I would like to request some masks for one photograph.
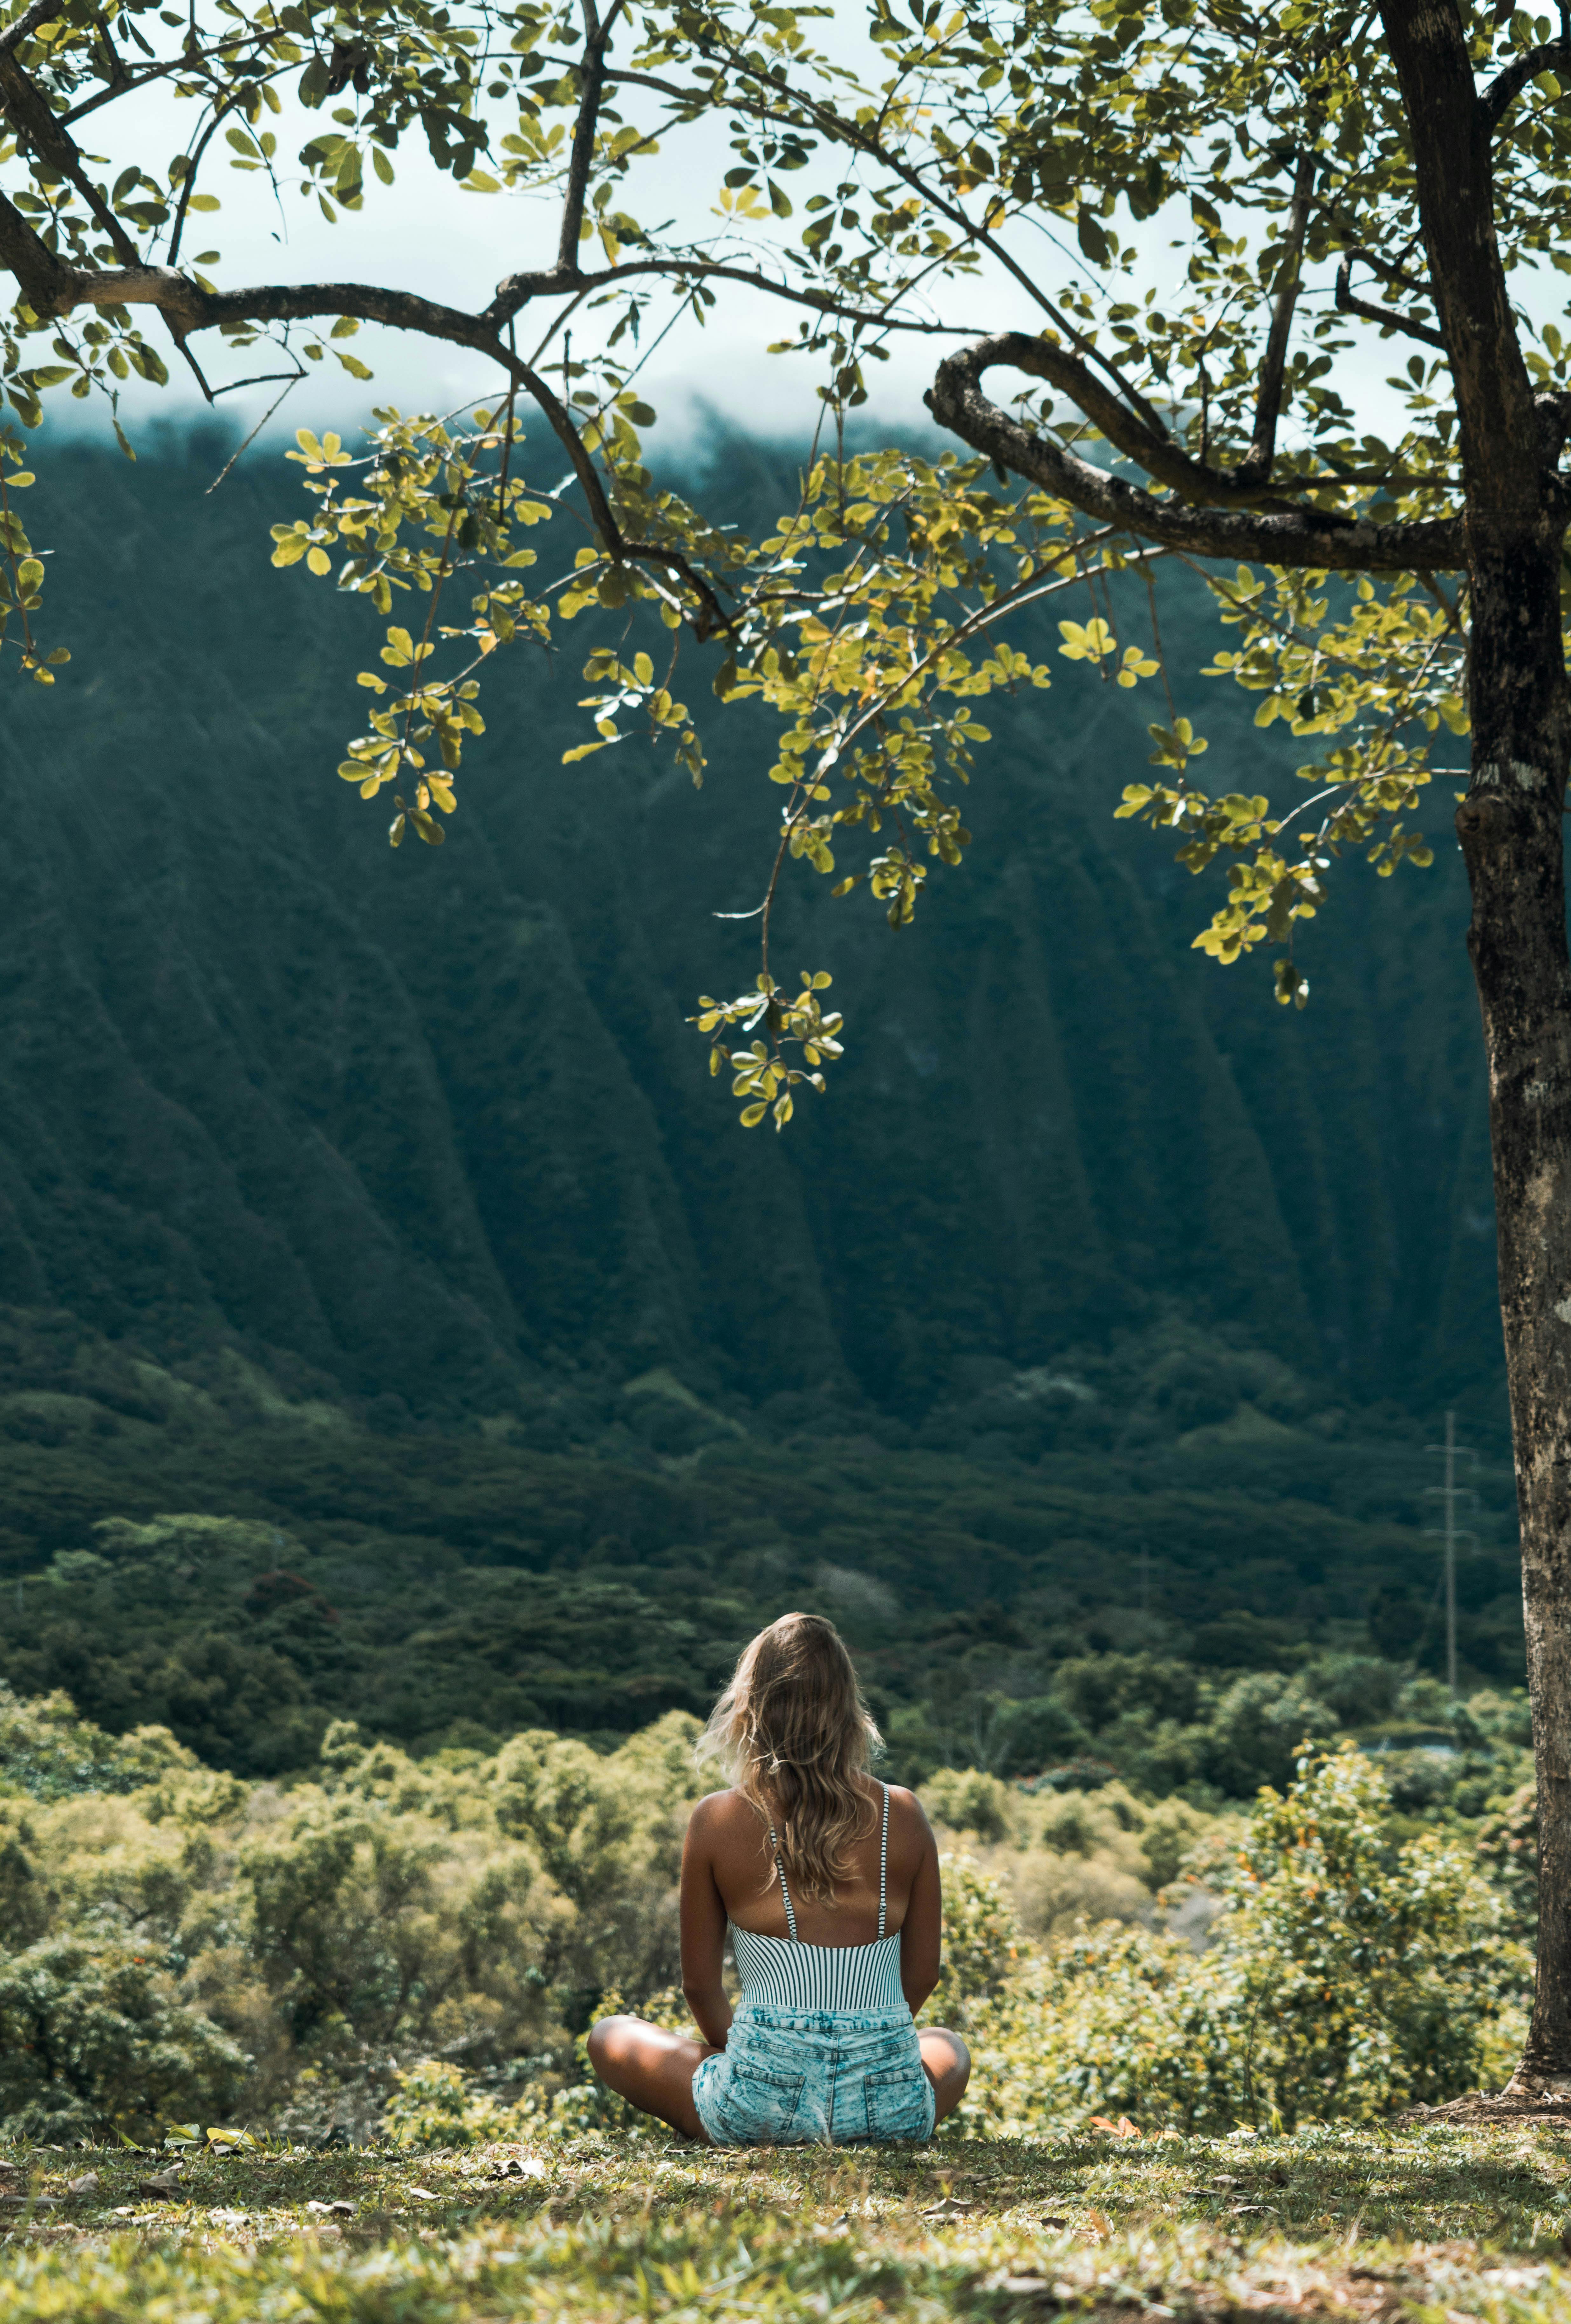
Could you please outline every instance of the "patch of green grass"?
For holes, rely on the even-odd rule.
[[[490,2324],[503,2317],[601,2324],[700,2317],[776,2323],[1046,2316],[1341,2318],[1416,2324],[1561,2318],[1571,2302],[1571,2271],[1563,2243],[1571,2204],[1571,2125],[1346,2130],[1322,2126],[1287,2136],[1075,2138],[1031,2145],[944,2142],[925,2150],[700,2151],[659,2131],[445,2152],[197,2153],[171,2195],[143,2190],[158,2162],[121,2153],[10,2149],[6,2222],[0,2233],[0,2324],[58,2318],[82,2324]],[[92,2172],[98,2184],[73,2197],[68,2182]]]

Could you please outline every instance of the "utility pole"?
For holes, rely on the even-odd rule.
[[[1445,1521],[1440,1528],[1426,1528],[1431,1534],[1438,1532],[1443,1539],[1446,1625],[1447,1681],[1453,1701],[1458,1694],[1456,1637],[1456,1554],[1458,1540],[1475,1541],[1477,1537],[1470,1532],[1459,1533],[1456,1524],[1456,1504],[1460,1498],[1476,1499],[1471,1489],[1456,1486],[1456,1458],[1475,1459],[1475,1454],[1456,1443],[1455,1411],[1447,1411],[1445,1443],[1425,1448],[1429,1452],[1442,1454],[1444,1462],[1444,1485],[1428,1489],[1426,1497],[1442,1499]]]

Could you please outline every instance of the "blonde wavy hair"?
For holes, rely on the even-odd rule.
[[[831,1622],[820,1616],[793,1611],[781,1617],[748,1644],[699,1740],[698,1757],[722,1765],[734,1785],[776,1831],[791,1886],[808,1897],[829,1904],[852,1869],[850,1849],[877,1821],[872,1802],[857,1783],[883,1741],[861,1694],[850,1654]]]

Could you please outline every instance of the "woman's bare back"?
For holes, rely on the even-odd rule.
[[[791,1934],[768,1840],[756,1810],[740,1791],[730,1790],[706,1796],[694,1810],[688,1842],[706,1860],[727,1917],[739,1927],[784,1941]],[[855,1778],[868,1807],[865,1830],[850,1848],[851,1868],[831,1904],[810,1897],[796,1885],[790,1893],[799,1941],[825,1946],[856,1945],[875,1941],[878,1932],[879,1872],[883,1786],[867,1777]],[[926,1866],[936,1893],[937,1871],[933,1838],[924,1813],[911,1791],[890,1785],[885,1934],[903,1929]]]

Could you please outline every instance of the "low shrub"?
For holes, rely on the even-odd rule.
[[[701,1787],[691,1757],[696,1722],[675,1712],[606,1756],[545,1732],[522,1735],[492,1756],[451,1751],[422,1764],[342,1724],[329,1730],[318,1775],[286,1789],[214,1773],[156,1733],[112,1747],[58,1702],[0,1705],[0,1740],[23,1780],[0,1792],[0,2125],[8,2135],[83,2134],[162,2119],[274,2115],[296,2102],[332,2119],[338,2091],[356,2121],[412,2057],[550,2091],[574,2078],[573,2035],[608,1981],[640,1994],[670,1983],[677,1969],[675,1881],[687,1807]],[[87,1788],[76,1771],[103,1767],[106,1786]]]
[[[978,2068],[960,2120],[998,2136],[1029,2135],[1071,2126],[1098,2113],[1206,2132],[1328,2118],[1369,2121],[1415,2102],[1434,2103],[1476,2085],[1519,2042],[1531,1960],[1510,1929],[1507,1907],[1464,1842],[1436,1833],[1395,1837],[1388,1793],[1375,1765],[1350,1746],[1325,1757],[1303,1757],[1285,1794],[1263,1791],[1241,1845],[1210,1945],[1199,1955],[1162,1932],[1125,1928],[1086,1931],[1048,1951],[1026,1950],[1019,1973],[969,2010]]]
[[[534,1730],[491,1753],[451,1748],[421,1763],[341,1723],[328,1730],[319,1768],[287,1787],[212,1772],[157,1730],[111,1746],[57,1701],[0,1707],[0,2132],[52,2140],[214,2118],[369,2128],[381,2108],[400,2144],[452,2144],[619,2122],[623,2111],[590,2077],[582,2036],[594,2015],[624,2005],[682,2025],[675,1895],[682,1834],[700,1783],[693,1764],[694,1719],[672,1712],[611,1753]],[[1497,2071],[1518,2035],[1529,1970],[1515,1906],[1530,1906],[1531,1794],[1503,1800],[1474,1846],[1455,1828],[1397,1812],[1381,1762],[1348,1746],[1326,1757],[1305,1751],[1286,1787],[1217,1816],[1174,1797],[1152,1805],[1117,1780],[1087,1790],[1024,1789],[978,1770],[937,1770],[924,1792],[946,1852],[946,1951],[929,2015],[964,2028],[978,2061],[960,2126],[989,2135],[1040,2135],[1103,2113],[1207,2130],[1323,2117],[1369,2120],[1417,2099],[1438,2100]],[[1277,1716],[1283,1687],[1247,1698]]]

